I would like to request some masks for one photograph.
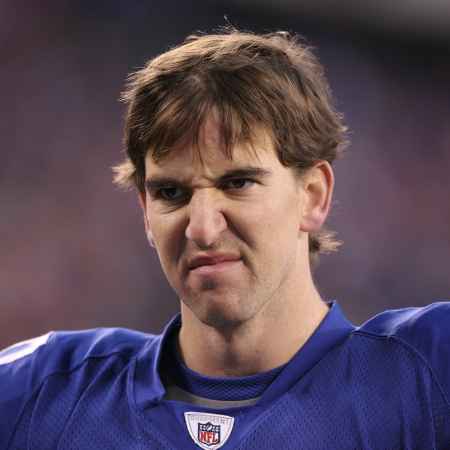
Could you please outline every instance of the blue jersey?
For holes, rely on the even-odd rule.
[[[0,353],[0,449],[28,450],[157,449],[180,449],[317,450],[413,450],[450,449],[450,303],[436,303],[427,307],[396,310],[381,313],[360,327],[355,327],[345,319],[338,305],[334,304],[314,334],[282,370],[254,404],[229,407],[200,406],[168,398],[160,372],[161,360],[167,345],[167,336],[180,326],[180,318],[174,318],[161,335],[151,335],[124,329],[99,329],[75,332],[56,332],[13,346]]]

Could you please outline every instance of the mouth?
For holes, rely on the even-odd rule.
[[[204,274],[210,274],[225,271],[232,268],[241,263],[241,259],[238,255],[228,254],[205,254],[203,255],[198,255],[190,260],[189,259],[188,265],[188,269],[189,273]]]
[[[236,267],[241,264],[241,259],[236,259],[234,260],[225,260],[220,262],[209,264],[198,265],[193,268],[191,268],[189,272],[193,274],[204,275],[219,273],[224,272],[231,269]]]

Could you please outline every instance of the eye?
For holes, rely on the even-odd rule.
[[[247,188],[254,184],[255,182],[254,180],[247,178],[233,178],[235,179],[231,179],[227,180],[224,184],[225,189],[234,189],[239,190]]]
[[[161,199],[168,202],[176,202],[182,200],[186,195],[183,189],[178,186],[169,186],[165,187],[158,188],[154,193],[154,198]]]

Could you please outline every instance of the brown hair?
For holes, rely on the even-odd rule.
[[[125,143],[127,159],[115,168],[115,182],[122,186],[134,186],[144,192],[145,158],[149,150],[156,162],[167,154],[178,144],[184,142],[198,147],[199,134],[208,114],[213,109],[217,114],[224,152],[232,159],[232,148],[236,142],[252,142],[252,130],[263,129],[269,133],[280,161],[285,166],[294,168],[300,174],[320,160],[325,160],[331,163],[341,154],[346,145],[345,128],[339,113],[333,107],[329,88],[320,63],[298,36],[283,32],[260,35],[229,28],[215,34],[190,36],[180,45],[149,61],[145,67],[130,76],[122,98],[128,106],[125,122]],[[319,252],[335,251],[341,243],[334,239],[334,233],[323,229],[316,233],[309,233],[310,260],[315,263]]]

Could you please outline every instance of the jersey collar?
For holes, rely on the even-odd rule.
[[[334,348],[341,344],[350,334],[356,327],[346,318],[337,302],[330,302],[328,305],[330,309],[326,316],[306,342],[292,358],[280,374],[267,389],[259,400],[259,404],[269,403],[279,397],[294,385],[311,369]]]
[[[295,384],[300,378],[316,364],[331,350],[344,341],[355,328],[346,318],[337,302],[330,302],[329,311],[312,335],[286,366],[280,374],[264,393],[258,402],[262,404],[273,401]],[[162,334],[157,336],[152,336],[139,354],[135,362],[134,370],[130,371],[128,386],[129,391],[134,398],[136,405],[139,409],[145,409],[153,406],[161,401],[165,394],[165,389],[159,374],[159,368],[162,356],[170,344],[170,335],[181,327],[181,315],[177,314],[165,327]]]

